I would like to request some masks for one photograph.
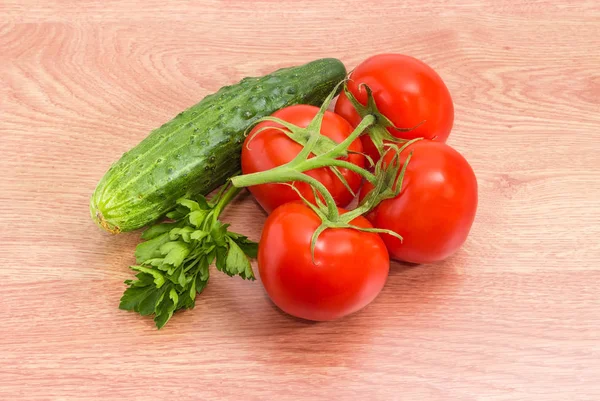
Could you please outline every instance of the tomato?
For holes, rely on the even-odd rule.
[[[458,250],[465,241],[472,225],[476,212],[478,197],[476,177],[469,163],[455,150],[446,144],[427,140],[421,140],[409,146],[400,156],[400,161],[404,162],[412,150],[413,154],[407,166],[401,191],[397,197],[383,201],[366,216],[375,227],[389,229],[403,236],[403,242],[396,238],[386,234],[382,235],[392,258],[413,263],[426,263],[438,261],[446,258]],[[361,199],[373,188],[368,182],[361,192]],[[385,155],[384,163],[389,162],[395,154],[390,151]]]
[[[315,263],[312,262],[310,246],[312,235],[321,224],[321,220],[308,206],[301,202],[292,202],[280,206],[267,218],[259,244],[258,259],[260,278],[271,300],[281,309],[290,315],[309,320],[322,321],[336,319],[359,310],[371,302],[379,293],[385,284],[389,270],[389,255],[379,234],[363,232],[350,228],[330,228],[323,231],[317,240],[314,252]],[[365,228],[373,227],[363,216],[351,220],[351,224]]]
[[[450,93],[439,75],[430,67],[421,61],[409,56],[398,54],[381,54],[369,58],[356,67],[352,73],[348,82],[348,89],[361,104],[366,105],[367,94],[364,88],[359,88],[359,84],[367,84],[372,91],[374,99],[380,112],[390,120],[397,128],[412,128],[424,121],[422,125],[412,131],[400,132],[388,127],[390,133],[399,138],[412,139],[421,137],[445,142],[449,135],[453,125],[454,109]],[[360,122],[360,117],[344,93],[342,92],[336,104],[335,111],[355,126]],[[362,139],[365,152],[375,160],[379,160],[379,154],[367,134]]]
[[[268,121],[264,121],[255,126],[246,139],[242,151],[241,161],[243,175],[268,170],[286,163],[290,161],[302,150],[302,146],[277,129],[266,129],[259,131],[265,127],[280,127],[282,125]],[[248,188],[262,207],[268,212],[285,203],[301,199],[292,188],[277,183],[252,186]],[[304,172],[319,181],[326,187],[333,197],[337,205],[345,206],[351,202],[354,197],[330,168],[321,168]],[[338,144],[350,135],[353,129],[349,123],[337,114],[327,111],[324,116],[321,128],[321,134],[330,138]],[[304,129],[309,124],[318,112],[319,108],[308,105],[296,105],[281,109],[272,115]],[[346,169],[340,168],[340,172],[356,194],[361,184],[361,175]],[[314,201],[314,195],[308,184],[301,182],[294,182],[295,187],[299,190],[306,199]],[[365,161],[364,156],[360,154],[350,153],[346,160],[363,168]],[[362,152],[361,140],[357,139],[351,143],[348,149],[355,152]]]

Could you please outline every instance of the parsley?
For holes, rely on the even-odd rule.
[[[237,275],[244,279],[255,280],[249,258],[256,258],[258,244],[241,235],[228,230],[229,225],[221,223],[218,218],[225,206],[236,196],[240,189],[226,185],[210,202],[202,196],[198,196],[194,199],[184,198],[178,200],[176,208],[165,216],[171,221],[157,224],[146,230],[142,235],[143,242],[138,245],[135,252],[136,265],[129,267],[138,272],[135,279],[125,281],[128,287],[121,298],[119,309],[137,311],[141,316],[153,315],[157,328],[163,327],[177,310],[194,308],[196,295],[202,292],[209,280],[209,266],[215,263],[217,269],[230,276]]]

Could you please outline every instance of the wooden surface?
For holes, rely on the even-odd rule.
[[[0,10],[0,400],[126,399],[203,400],[599,400],[600,392],[600,7],[596,1],[504,0],[489,1],[393,0],[377,2],[331,0],[326,2],[232,1],[221,2],[2,0]],[[139,233],[111,237],[99,230],[88,217],[88,199],[95,185],[112,161],[150,131],[211,92],[238,79],[322,57],[339,57],[350,69],[370,54],[398,51],[424,59],[445,79],[456,104],[456,123],[449,142],[464,154],[475,169],[480,185],[480,207],[470,238],[460,253],[443,263],[411,268],[394,263],[387,285],[375,302],[356,315],[332,323],[312,324],[286,317],[270,304],[259,282],[249,283],[215,274],[193,311],[177,314],[163,331],[155,331],[152,321],[117,309]],[[265,216],[247,195],[229,209],[224,218],[256,240]]]

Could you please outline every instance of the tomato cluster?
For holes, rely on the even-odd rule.
[[[313,236],[323,223],[323,218],[314,205],[320,203],[310,185],[305,182],[292,181],[293,187],[276,183],[264,183],[249,188],[260,205],[270,214],[266,221],[259,244],[258,263],[261,280],[272,301],[285,312],[301,318],[320,321],[338,318],[363,308],[379,294],[387,279],[390,258],[411,263],[431,263],[445,259],[458,250],[466,240],[475,216],[477,205],[477,181],[472,168],[462,155],[445,143],[451,131],[454,119],[454,110],[450,93],[439,75],[425,63],[409,56],[394,54],[382,54],[367,59],[352,72],[335,106],[335,112],[325,111],[320,130],[321,134],[335,143],[344,142],[363,118],[349,97],[365,105],[371,95],[379,111],[393,126],[385,126],[391,139],[408,140],[423,138],[400,147],[390,145],[381,155],[368,131],[350,144],[344,160],[361,168],[378,161],[383,168],[397,159],[404,166],[403,175],[396,196],[383,200],[363,216],[354,217],[347,226],[327,228],[314,240]],[[249,134],[242,150],[242,173],[247,174],[267,171],[290,162],[303,150],[302,142],[287,135],[283,126],[273,121],[262,121]],[[334,168],[325,166],[305,172],[325,187],[343,215],[360,190],[359,201],[364,200],[375,186],[347,167]],[[319,107],[300,105],[282,109],[272,116],[299,127],[307,127],[319,112]],[[402,237],[374,231],[390,230]],[[395,129],[417,126],[409,131]]]

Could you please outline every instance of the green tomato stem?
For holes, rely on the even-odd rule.
[[[236,187],[245,187],[270,183],[288,183],[294,181],[300,181],[305,182],[314,187],[323,198],[327,207],[327,217],[332,221],[336,221],[340,218],[335,201],[324,185],[314,178],[303,173],[310,170],[327,167],[336,167],[345,168],[360,175],[369,181],[374,183],[376,176],[364,169],[345,160],[337,159],[347,154],[347,150],[351,143],[359,137],[367,127],[375,123],[375,118],[369,115],[364,118],[346,139],[323,154],[311,158],[307,158],[319,139],[320,135],[312,135],[300,153],[289,163],[268,170],[245,175],[232,177],[231,182]]]
[[[292,181],[291,174],[299,180],[309,181],[299,178],[301,176],[295,173],[302,173],[308,170],[325,167],[337,167],[346,168],[361,175],[367,180],[372,182],[376,178],[373,174],[362,168],[344,160],[336,159],[346,153],[348,147],[354,140],[360,136],[365,129],[375,121],[374,116],[366,116],[346,139],[325,153],[311,158],[307,158],[319,138],[319,135],[312,135],[309,141],[299,154],[289,163],[264,171],[232,177],[231,181],[235,187],[245,187],[269,183],[280,183]]]
[[[314,157],[296,165],[296,168],[301,169],[300,171],[305,171],[319,168],[328,167],[338,167],[347,169],[356,173],[364,177],[368,182],[374,182],[376,178],[375,175],[360,167],[350,162],[344,160]]]
[[[375,117],[372,115],[366,115],[361,121],[353,131],[347,138],[332,149],[325,153],[323,156],[334,157],[338,157],[345,153],[352,142],[358,138],[368,127],[375,123]]]
[[[231,181],[234,186],[239,188],[270,183],[288,183],[294,181],[300,181],[305,182],[311,185],[322,195],[327,207],[327,216],[335,220],[338,214],[337,207],[333,198],[329,192],[323,184],[314,178],[301,172],[310,169],[305,167],[300,163],[293,167],[288,164],[279,166],[272,169],[260,172],[232,177]]]
[[[339,213],[335,201],[325,186],[320,182],[316,179],[306,174],[297,173],[296,181],[302,181],[307,183],[312,186],[322,195],[327,207],[327,218],[332,221],[336,221],[339,217]]]
[[[280,183],[293,181],[296,177],[297,171],[286,164],[276,167],[272,169],[259,172],[232,177],[230,180],[234,186],[239,188],[270,183]]]

